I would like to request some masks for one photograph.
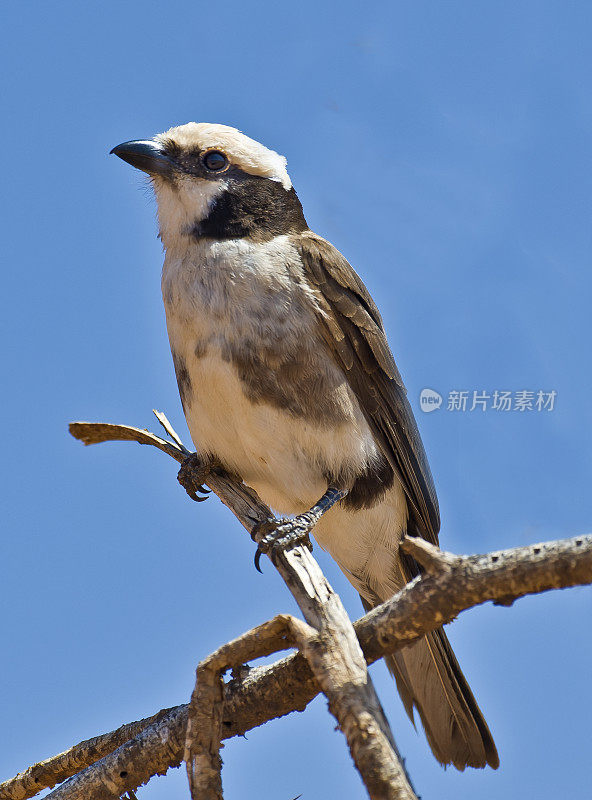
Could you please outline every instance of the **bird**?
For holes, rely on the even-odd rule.
[[[331,243],[309,229],[283,156],[228,125],[188,122],[149,139],[125,141],[110,152],[148,175],[156,197],[160,238],[165,252],[161,283],[168,334],[181,401],[196,453],[194,461],[180,467],[179,480],[196,500],[214,464],[241,478],[275,511],[305,521],[315,517],[314,540],[332,556],[360,596],[366,611],[387,600],[420,571],[418,565],[398,549],[403,535],[418,536],[437,546],[440,518],[434,482],[402,378],[388,344],[380,312],[355,269]],[[385,658],[411,721],[417,710],[434,757],[443,765],[498,768],[499,760],[494,740],[442,627]],[[266,531],[262,542],[269,550],[300,535],[288,519],[275,530]]]

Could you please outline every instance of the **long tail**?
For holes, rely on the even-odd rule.
[[[384,658],[395,679],[398,691],[409,716],[413,722],[413,707],[417,708],[430,746],[435,757],[443,765],[452,764],[461,771],[467,766],[482,768],[488,765],[495,769],[499,766],[499,759],[495,744],[483,715],[463,674],[446,635],[442,629],[437,629],[416,643]],[[372,606],[362,597],[363,603],[367,610]]]
[[[495,769],[499,766],[499,759],[495,744],[483,715],[463,674],[445,633],[440,629],[429,634],[421,641],[389,657],[387,663],[395,678],[398,690],[409,716],[413,719],[413,705],[417,708],[430,746],[436,758],[443,764],[452,764],[461,771],[467,766],[482,768],[488,765]]]
[[[438,629],[410,646],[400,650],[385,659],[396,680],[398,690],[408,714],[413,722],[413,708],[417,709],[434,755],[443,765],[452,764],[461,771],[468,766],[498,768],[499,760],[492,736],[443,630]],[[418,571],[417,565],[407,563],[401,557],[398,547],[402,529],[407,525],[405,500],[402,489],[398,495],[394,487],[381,502],[369,508],[352,511],[337,506],[323,518],[315,530],[315,536],[320,545],[328,550],[360,594],[367,611],[391,597]]]

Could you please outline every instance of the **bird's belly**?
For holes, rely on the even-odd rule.
[[[394,594],[405,582],[400,567],[398,550],[400,541],[407,524],[408,512],[404,491],[399,480],[395,478],[393,485],[380,500],[370,508],[352,510],[341,504],[332,509],[317,524],[313,532],[315,538],[322,548],[328,551],[337,562],[350,581],[364,598],[373,605],[383,601]]]
[[[252,400],[233,362],[224,359],[219,347],[209,346],[207,354],[197,357],[189,351],[182,356],[187,370],[189,385],[184,393],[185,414],[191,435],[198,452],[214,454],[228,468],[237,472],[273,508],[283,513],[299,513],[311,507],[327,488],[328,475],[349,473],[354,475],[364,469],[375,446],[369,430],[361,415],[350,409],[351,416],[343,421],[319,421],[295,414],[262,399]]]
[[[289,416],[262,402],[254,403],[246,397],[235,369],[232,364],[223,360],[217,352],[201,358],[190,370],[192,391],[186,410],[187,423],[197,450],[210,453],[221,460],[224,465],[235,471],[262,496],[264,500],[280,511],[297,510],[289,506],[305,504],[324,492],[322,476],[310,468],[310,462],[302,448],[303,431],[296,432]]]
[[[309,509],[327,489],[327,471],[339,471],[346,462],[358,469],[367,461],[367,447],[362,430],[353,420],[339,425],[318,426],[263,402],[252,402],[245,394],[243,385],[233,365],[222,358],[219,352],[210,350],[208,355],[189,363],[192,389],[185,411],[190,432],[198,452],[211,453],[218,457],[226,467],[237,472],[271,508],[282,513],[301,513]],[[376,602],[392,595],[403,581],[397,566],[398,544],[407,519],[407,506],[400,481],[396,479],[383,499],[371,508],[353,511],[339,505],[328,512],[315,528],[314,535],[320,545],[330,553],[356,588],[369,600]]]

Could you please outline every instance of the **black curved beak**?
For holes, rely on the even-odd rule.
[[[160,144],[151,140],[136,140],[122,143],[113,148],[109,154],[114,154],[134,167],[151,175],[170,176],[174,169],[174,162],[166,153]]]

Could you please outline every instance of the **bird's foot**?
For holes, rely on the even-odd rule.
[[[271,560],[275,565],[277,554],[298,545],[305,545],[312,551],[312,544],[309,537],[310,532],[314,526],[316,519],[311,519],[310,511],[291,519],[285,518],[272,519],[256,525],[251,535],[255,541],[259,533],[263,534],[259,540],[254,559],[256,569],[261,573],[260,560],[262,555],[269,553]]]
[[[273,563],[276,564],[276,558],[279,553],[298,545],[303,544],[312,550],[309,534],[324,513],[348,494],[347,490],[333,487],[329,487],[323,496],[310,510],[291,519],[282,518],[268,520],[255,526],[251,534],[253,539],[258,541],[258,545],[254,560],[256,569],[261,573],[260,560],[262,555],[269,553]]]
[[[177,476],[178,481],[185,490],[191,499],[198,502],[202,502],[206,499],[211,490],[205,488],[204,483],[206,483],[209,474],[216,463],[213,459],[201,455],[197,453],[191,453],[182,463]]]

